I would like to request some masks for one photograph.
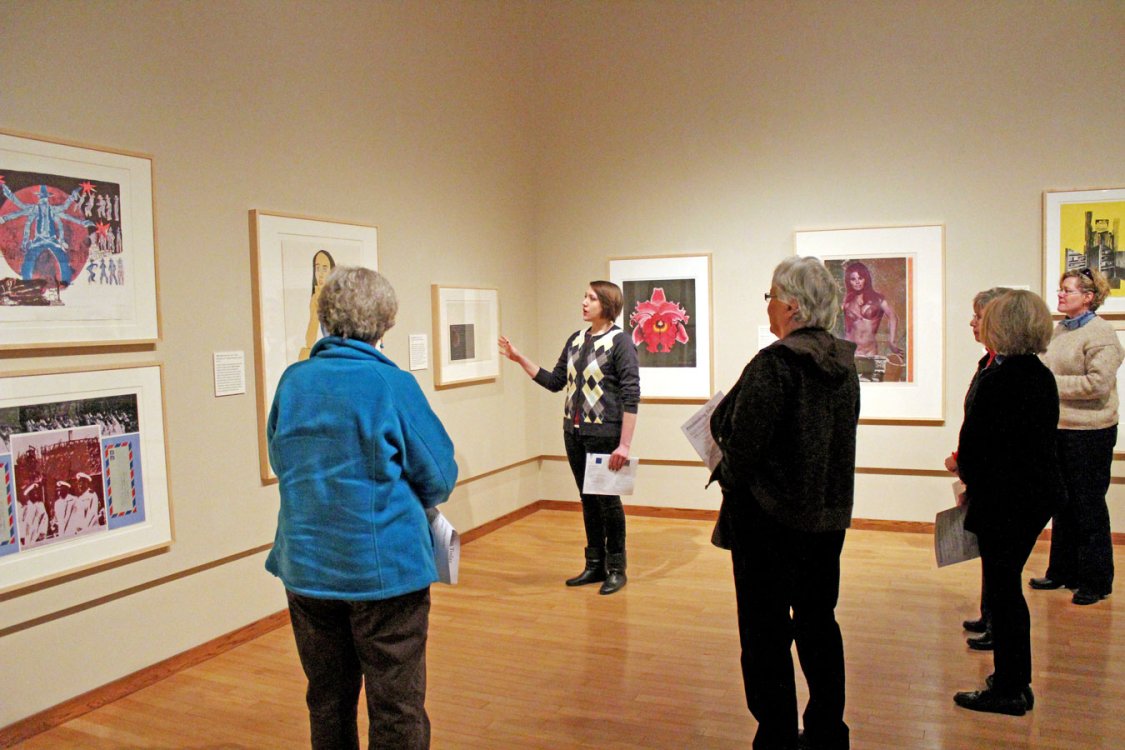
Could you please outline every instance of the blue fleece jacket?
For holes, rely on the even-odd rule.
[[[281,500],[276,537],[265,567],[291,591],[309,597],[354,600],[380,600],[423,589],[438,579],[425,509],[446,501],[458,477],[452,442],[414,379],[368,343],[328,336],[315,344],[308,360],[290,365],[279,380],[267,425],[270,463],[279,479]]]

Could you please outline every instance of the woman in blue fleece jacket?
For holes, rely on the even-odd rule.
[[[314,344],[309,359],[288,367],[279,382],[267,424],[270,463],[279,479],[281,501],[275,542],[265,567],[285,584],[298,652],[309,683],[307,694],[313,748],[358,748],[357,705],[361,683],[366,683],[371,748],[429,748],[430,726],[424,706],[426,680],[425,657],[431,584],[437,579],[426,509],[446,501],[458,477],[452,443],[415,380],[376,349],[376,344],[393,324],[398,304],[393,290],[384,277],[369,269],[341,266],[334,271],[319,295],[318,316],[327,336]]]

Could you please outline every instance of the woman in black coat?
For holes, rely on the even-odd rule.
[[[1058,394],[1053,375],[1036,355],[1046,350],[1052,328],[1050,313],[1041,299],[1029,291],[1009,291],[986,306],[981,324],[982,343],[997,355],[995,363],[981,372],[966,399],[966,413],[959,440],[958,471],[966,486],[968,509],[964,526],[978,536],[985,590],[991,612],[994,647],[994,672],[987,680],[987,689],[956,693],[955,703],[972,710],[1021,716],[1035,704],[1031,686],[1030,617],[1021,586],[1021,573],[1038,537],[1050,517],[1061,487],[1056,448],[1056,430],[1059,414]]]
[[[973,650],[992,650],[993,640],[991,629],[991,619],[982,574],[982,585],[980,603],[980,618],[963,621],[963,628],[968,631],[982,635],[968,638],[967,643]],[[984,309],[992,300],[1011,290],[1003,287],[994,287],[975,294],[972,303],[973,313],[970,324],[975,339],[979,344],[981,340],[980,326]],[[977,367],[971,379],[964,402],[967,410],[969,395],[974,389],[981,373],[995,362],[996,353],[988,349],[978,362]],[[958,475],[957,450],[945,459],[945,469]]]
[[[791,749],[800,745],[830,750],[848,750],[851,732],[845,721],[845,668],[843,638],[835,616],[840,584],[840,557],[853,506],[855,455],[860,389],[854,361],[856,345],[830,334],[839,308],[839,293],[832,275],[816,257],[790,257],[776,267],[766,299],[770,329],[779,340],[761,350],[746,366],[739,381],[714,410],[709,427],[723,454],[713,476],[722,486],[723,498],[714,540],[732,552],[744,688],[748,707],[758,722],[754,750]],[[798,738],[798,710],[791,650],[794,641],[808,688],[803,739]]]

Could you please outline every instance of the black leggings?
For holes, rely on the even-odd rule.
[[[611,453],[619,446],[620,436],[590,436],[564,431],[564,442],[568,460],[580,493],[587,541],[587,546],[605,550],[609,553],[621,553],[625,551],[625,516],[620,496],[590,495],[581,493],[585,474],[586,454],[591,453]]]

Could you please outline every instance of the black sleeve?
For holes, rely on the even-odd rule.
[[[580,331],[567,339],[553,371],[549,372],[541,367],[533,378],[536,383],[553,392],[557,392],[566,386],[567,378],[567,358],[568,350],[575,336],[580,335]]]
[[[628,333],[623,331],[617,335],[612,349],[618,382],[621,405],[623,413],[637,413],[641,395],[639,377],[639,368],[636,347]]]
[[[723,452],[720,475],[723,486],[728,489],[744,485],[755,471],[772,440],[782,419],[788,375],[782,358],[775,352],[763,350],[745,367],[737,387],[720,405],[712,422],[713,436]]]

